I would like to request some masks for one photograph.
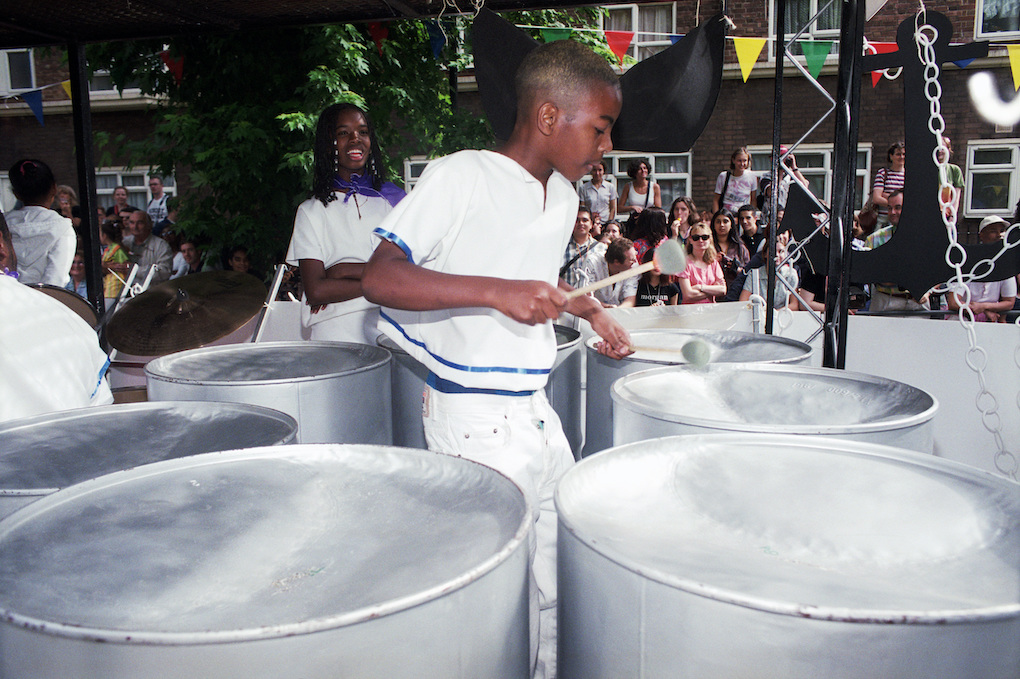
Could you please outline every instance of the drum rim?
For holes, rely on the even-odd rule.
[[[735,364],[727,363],[699,367],[684,365],[675,365],[634,372],[614,380],[610,390],[614,408],[620,407],[647,418],[726,432],[740,431],[758,434],[784,433],[832,435],[837,434],[860,434],[881,431],[891,431],[916,427],[932,420],[938,411],[939,403],[935,396],[924,390],[903,382],[869,374],[830,368],[820,368],[802,365],[771,364],[767,363]],[[651,413],[639,411],[634,404],[621,393],[626,384],[659,374],[679,371],[728,373],[737,372],[776,373],[809,377],[838,377],[844,384],[865,383],[880,387],[905,387],[910,393],[922,396],[930,400],[930,404],[924,410],[897,418],[849,424],[785,424],[781,425],[743,422],[728,423],[722,420],[702,418],[692,415],[658,411]]]
[[[253,385],[271,385],[324,380],[376,370],[388,364],[392,359],[392,352],[382,347],[346,342],[314,341],[301,341],[248,343],[205,346],[178,352],[155,358],[147,362],[144,368],[146,379],[155,381],[190,385],[246,387]],[[185,377],[170,374],[168,368],[173,361],[181,359],[185,355],[194,356],[206,353],[227,353],[253,351],[322,349],[326,348],[341,349],[354,347],[368,355],[368,364],[354,368],[304,376],[246,380]]]
[[[65,488],[17,510],[0,521],[0,541],[12,530],[51,507],[98,490],[140,478],[158,475],[166,468],[181,469],[189,467],[221,464],[264,456],[283,455],[312,447],[325,451],[338,448],[360,454],[377,454],[381,450],[407,455],[436,456],[479,467],[509,483],[518,493],[521,503],[521,519],[511,538],[491,555],[463,573],[417,592],[346,612],[305,621],[227,630],[170,632],[119,630],[46,620],[19,613],[12,607],[0,605],[0,622],[64,638],[115,643],[169,646],[206,645],[274,639],[339,629],[366,622],[420,606],[466,588],[511,559],[520,549],[526,549],[533,522],[531,501],[516,483],[499,471],[466,458],[428,450],[364,444],[297,444],[208,453],[150,464],[109,474]]]
[[[755,337],[760,343],[782,345],[803,350],[803,354],[782,358],[763,359],[759,361],[740,362],[738,363],[726,362],[727,365],[772,364],[796,364],[810,359],[814,351],[813,347],[804,342],[785,337],[733,330],[709,330],[689,328],[647,328],[630,330],[631,338],[639,345],[638,338],[644,335],[657,335],[672,334],[706,338],[717,336],[724,336],[740,338],[747,337]],[[684,365],[684,361],[672,361],[667,359],[641,358],[627,355],[623,360],[661,366],[666,365]],[[595,358],[602,356],[594,346],[602,340],[597,336],[592,336],[585,341],[585,346]]]
[[[559,529],[568,531],[575,540],[601,557],[631,573],[676,590],[711,600],[775,614],[822,621],[881,624],[938,625],[994,621],[1020,618],[1020,601],[1014,603],[944,610],[872,609],[840,606],[818,606],[754,596],[660,570],[628,556],[602,542],[596,542],[585,536],[585,531],[572,520],[570,510],[565,511],[563,494],[569,486],[568,479],[582,473],[586,467],[605,462],[607,455],[625,455],[628,449],[639,449],[649,441],[629,443],[606,450],[581,460],[568,471],[557,488],[555,496]],[[762,442],[789,447],[818,449],[906,462],[951,476],[962,476],[979,483],[992,485],[1012,493],[1020,493],[1019,485],[964,464],[914,451],[877,444],[809,436],[776,434],[756,434],[751,438],[745,435],[729,433],[662,437],[656,441],[674,442],[682,446],[698,444],[745,446]]]

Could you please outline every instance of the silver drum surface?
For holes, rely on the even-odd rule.
[[[934,418],[939,403],[928,393],[910,385],[880,377],[834,369],[779,365],[711,365],[702,367],[680,366],[655,369],[624,376],[613,385],[614,415],[614,440],[617,445],[671,435],[735,432],[803,434],[838,437],[933,453]]]
[[[497,472],[467,460],[420,450],[363,445],[296,445],[208,454],[149,465],[88,481],[49,496],[0,521],[0,675],[6,678],[165,679],[377,678],[526,677],[529,672],[528,593],[528,544],[532,528],[531,509],[517,485]]]
[[[297,440],[301,443],[358,443],[390,445],[392,441],[390,354],[385,349],[352,343],[307,341],[211,346],[177,353],[151,360],[145,368],[149,400],[204,400],[249,403],[277,409],[292,415],[298,422]]]
[[[210,452],[290,443],[295,437],[298,425],[293,418],[276,410],[245,404],[182,401],[172,402],[127,404],[74,409],[0,423],[0,518],[33,501],[74,484],[113,472],[155,462]]]
[[[687,363],[680,350],[689,340],[700,340],[710,348],[712,363],[762,363],[795,364],[807,362],[813,350],[807,343],[780,337],[735,331],[671,329],[636,331],[630,333],[635,346],[645,348],[619,361],[599,354],[595,347],[599,337],[589,338],[586,343],[587,372],[585,422],[585,441],[582,455],[587,456],[613,446],[613,404],[611,396],[611,384],[624,375],[652,368]]]
[[[555,495],[559,516],[559,676],[563,679],[616,679],[620,677],[674,677],[882,679],[1016,679],[1020,669],[1020,485],[954,462],[905,450],[838,439],[758,434],[665,437],[622,446],[584,460],[565,474]]]

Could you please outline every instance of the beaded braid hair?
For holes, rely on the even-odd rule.
[[[383,184],[382,170],[383,166],[381,149],[378,144],[375,128],[367,112],[356,105],[348,103],[333,104],[322,111],[317,122],[313,152],[313,186],[311,195],[325,205],[337,198],[333,184],[338,165],[338,153],[336,145],[336,130],[337,120],[342,111],[355,110],[364,117],[368,127],[371,147],[366,169],[374,189],[379,190]]]

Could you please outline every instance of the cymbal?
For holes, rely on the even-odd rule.
[[[143,356],[158,356],[199,347],[229,335],[253,318],[263,306],[267,292],[266,286],[257,278],[248,274],[229,271],[216,271],[188,275],[158,284],[129,300],[113,315],[106,329],[108,340],[113,347],[125,353]]]

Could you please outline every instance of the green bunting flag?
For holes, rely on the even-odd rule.
[[[570,28],[542,28],[541,33],[544,40],[547,43],[570,38],[572,31]]]
[[[826,58],[830,52],[834,41],[825,41],[807,40],[800,43],[802,49],[805,56],[807,68],[812,77],[817,80],[824,65]]]

